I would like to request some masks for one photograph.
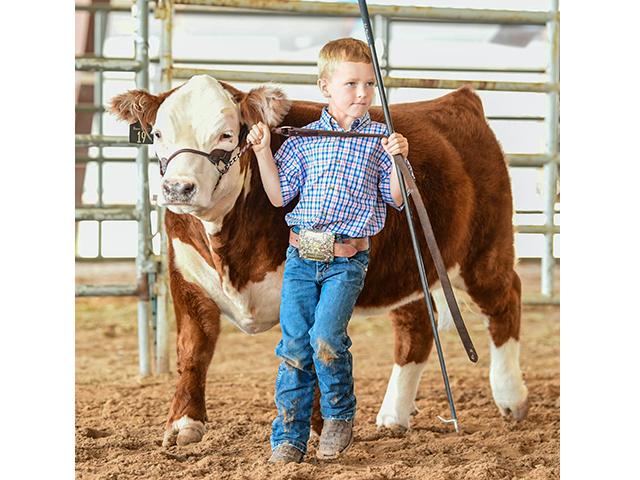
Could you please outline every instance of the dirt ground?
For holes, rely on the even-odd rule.
[[[559,344],[559,308],[555,306],[524,306],[521,344],[522,366],[532,402],[527,419],[517,424],[502,419],[492,399],[489,383],[488,339],[482,317],[466,309],[462,311],[481,360],[475,365],[468,362],[454,329],[441,336],[462,433],[458,435],[438,420],[435,415],[449,416],[448,405],[434,349],[415,401],[419,409],[408,432],[378,431],[375,422],[393,363],[393,334],[387,318],[355,319],[350,324],[358,412],[355,426],[356,441],[345,457],[331,463],[315,460],[316,439],[312,439],[304,463],[275,466],[268,465],[270,424],[275,414],[273,399],[274,380],[278,361],[273,352],[280,335],[278,327],[253,337],[242,333],[229,324],[224,325],[207,379],[207,405],[209,420],[203,442],[185,447],[161,447],[163,428],[175,384],[176,374],[140,379],[138,373],[135,299],[116,298],[82,298],[76,300],[76,478],[81,479],[186,479],[190,478],[303,480],[310,479],[419,479],[444,480],[527,479],[543,480],[559,478],[560,405]],[[131,264],[98,267],[78,264],[75,277],[79,283],[125,283],[134,281]],[[518,267],[527,292],[536,292],[539,284],[537,264],[523,264]],[[175,340],[173,336],[171,366],[175,370]]]

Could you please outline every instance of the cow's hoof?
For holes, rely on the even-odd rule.
[[[203,422],[189,418],[188,416],[185,416],[173,422],[171,426],[165,430],[163,441],[163,447],[167,447],[175,445],[182,446],[201,441],[206,430]]]
[[[528,398],[526,398],[515,406],[507,406],[498,404],[498,407],[502,416],[509,419],[512,419],[518,422],[522,420],[527,416],[529,407],[529,402]]]
[[[393,405],[392,402],[384,402],[376,418],[376,425],[380,428],[388,428],[396,430],[405,430],[409,429],[411,416],[416,415],[419,411],[414,402],[409,403],[401,402],[397,402]]]
[[[399,414],[390,412],[386,413],[382,411],[378,413],[376,420],[376,424],[378,428],[402,429],[407,430],[409,427],[409,421],[410,415],[399,415]]]
[[[504,388],[494,393],[494,400],[499,410],[503,417],[519,421],[523,420],[527,415],[529,407],[528,394],[528,389],[522,380],[517,384],[508,389]]]

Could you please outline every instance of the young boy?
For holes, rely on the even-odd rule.
[[[291,228],[290,243],[286,254],[280,313],[282,336],[275,353],[283,359],[277,373],[275,395],[278,414],[272,425],[271,444],[273,451],[269,462],[300,462],[306,452],[316,378],[321,394],[321,413],[324,420],[317,456],[322,459],[335,458],[348,449],[353,440],[353,421],[356,409],[352,372],[351,341],[347,333],[347,326],[357,299],[363,287],[369,259],[369,237],[378,233],[384,225],[387,203],[401,211],[403,204],[395,166],[390,154],[408,155],[408,141],[396,132],[387,139],[360,137],[289,137],[273,158],[270,148],[270,132],[266,124],[260,123],[253,126],[248,136],[258,161],[262,182],[270,201],[276,206],[285,206],[299,193],[299,204],[284,218]],[[388,134],[386,126],[370,120],[368,110],[375,95],[375,80],[369,48],[364,42],[350,38],[328,42],[319,53],[319,88],[328,101],[319,120],[306,126],[313,129]]]

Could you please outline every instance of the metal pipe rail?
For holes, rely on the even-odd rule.
[[[129,138],[125,136],[111,136],[99,135],[75,134],[75,140],[76,146],[118,146],[137,147],[129,142]]]
[[[131,296],[138,297],[140,293],[136,285],[77,285],[75,291],[75,297],[103,297],[126,296]]]
[[[427,71],[450,72],[496,73],[531,74],[544,74],[548,71],[544,68],[496,67],[465,67],[461,66],[455,67],[423,66],[393,65],[388,63],[386,70]],[[221,64],[225,65],[254,66],[300,67],[315,67],[317,63],[309,61],[286,61],[276,60],[272,61],[252,60],[208,59],[184,58],[173,58],[173,64],[195,64],[212,65]],[[75,60],[82,59],[94,59],[99,58],[94,56],[77,56]],[[160,63],[160,57],[150,57],[149,63]],[[101,57],[105,59],[111,59],[114,57]]]
[[[135,162],[135,158],[129,157],[107,157],[100,155],[94,156],[76,156],[76,164],[84,164],[92,162],[102,162],[125,163],[131,163]],[[151,163],[156,163],[158,162],[157,158],[150,158],[149,161]],[[119,143],[118,146],[122,146]]]
[[[424,21],[453,23],[457,22],[466,23],[527,24],[532,25],[544,25],[553,18],[553,13],[544,11],[521,11],[453,8],[373,5],[368,6],[370,15],[381,15],[392,18],[418,19]],[[333,2],[320,2],[265,0],[173,0],[174,5],[222,7],[252,10],[269,11],[288,14],[342,16],[359,17],[359,5]]]
[[[140,220],[140,214],[134,206],[130,207],[122,207],[118,208],[114,207],[106,208],[107,207],[91,208],[75,208],[75,222],[91,220],[98,221],[129,220]]]
[[[478,90],[486,90],[520,92],[550,92],[558,90],[558,85],[550,82],[509,82],[441,79],[404,78],[385,76],[383,80],[386,88],[417,88],[456,89],[466,85]],[[173,78],[188,79],[195,75],[205,74],[224,81],[251,82],[259,83],[264,82],[273,82],[291,84],[306,84],[315,85],[317,81],[317,74],[300,74],[273,72],[258,72],[206,69],[175,67],[171,69]]]
[[[143,63],[134,59],[118,58],[92,57],[76,57],[75,62],[75,69],[78,71],[90,71],[95,72],[100,71],[137,72],[141,71],[144,67]]]

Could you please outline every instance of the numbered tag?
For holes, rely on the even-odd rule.
[[[136,122],[129,125],[129,139],[130,143],[141,144],[153,144],[153,138],[144,131],[141,126],[140,122]],[[148,129],[149,133],[152,127],[149,124]]]

